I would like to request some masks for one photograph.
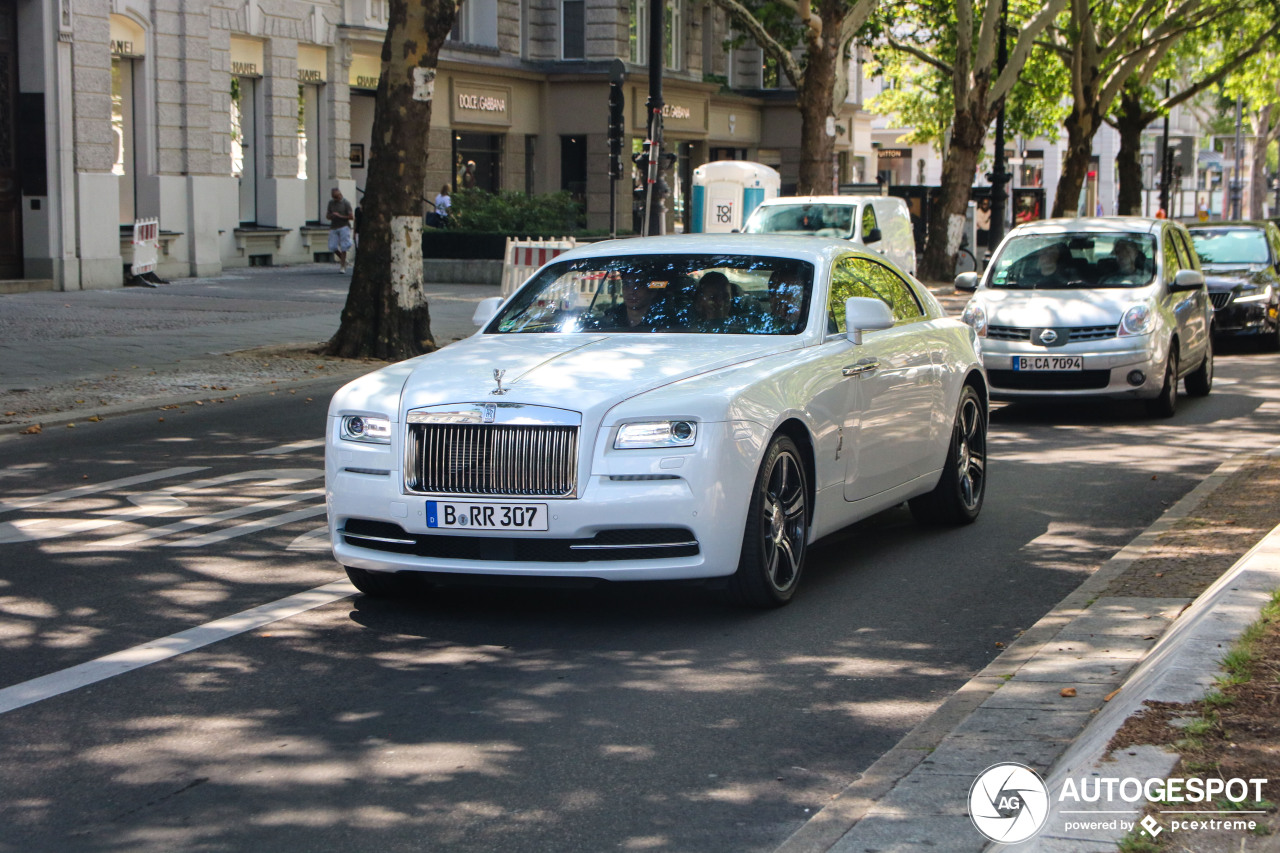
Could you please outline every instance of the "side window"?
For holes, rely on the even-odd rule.
[[[874,208],[872,204],[868,204],[863,208],[861,228],[861,236],[864,242],[868,239],[872,231],[878,228],[877,220]]]
[[[1200,266],[1199,258],[1189,237],[1188,233],[1179,230],[1176,233],[1178,238],[1180,250],[1180,254],[1185,257],[1185,268],[1199,270]]]
[[[829,304],[829,331],[841,333],[846,332],[845,301],[851,297],[867,297],[880,299],[889,306],[895,319],[900,324],[922,319],[925,315],[911,287],[901,277],[886,266],[871,259],[856,257],[847,257],[839,260],[833,265]]]
[[[1267,230],[1271,251],[1272,264],[1276,266],[1280,266],[1280,229],[1273,225],[1268,225]]]
[[[1166,283],[1172,283],[1177,272],[1181,267],[1181,262],[1176,245],[1175,235],[1173,229],[1165,229],[1162,234],[1163,244],[1163,255],[1164,269],[1163,278]]]

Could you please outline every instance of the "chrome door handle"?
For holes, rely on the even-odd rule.
[[[854,365],[848,366],[842,368],[842,375],[845,377],[867,375],[879,369],[880,364],[878,359],[864,359]]]

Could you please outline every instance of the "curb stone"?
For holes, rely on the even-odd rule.
[[[861,853],[866,849],[885,853],[928,846],[951,851],[983,851],[986,842],[955,803],[964,799],[975,776],[998,761],[1019,761],[1045,772],[1068,752],[1094,712],[1105,705],[1099,682],[1127,697],[1137,692],[1125,680],[1144,658],[1151,660],[1156,642],[1143,652],[1115,653],[1099,660],[1104,677],[1091,682],[1072,646],[1064,656],[1046,650],[1060,636],[1066,646],[1094,633],[1116,645],[1151,636],[1157,624],[1162,635],[1192,603],[1190,599],[1108,599],[1106,613],[1092,607],[1109,584],[1149,551],[1160,536],[1189,515],[1233,474],[1259,456],[1280,457],[1279,447],[1265,454],[1242,454],[1226,461],[1103,565],[910,732],[776,849],[776,853]],[[1017,700],[1001,698],[991,705],[996,692],[1014,685],[1046,709],[1061,686],[1074,684],[1078,694],[1068,712],[1080,724],[1069,738],[1039,736],[1051,711],[1034,718],[1024,718],[1022,738],[997,724],[983,736],[981,718],[993,719]],[[931,804],[919,810],[905,807],[927,787],[932,788]],[[1202,594],[1201,600],[1224,584],[1231,571]],[[1126,621],[1140,629],[1125,634]],[[1059,719],[1054,728],[1071,725]]]

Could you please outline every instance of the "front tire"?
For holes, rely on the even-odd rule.
[[[1196,397],[1207,397],[1212,388],[1214,372],[1214,353],[1211,337],[1206,346],[1206,352],[1200,366],[1185,378],[1185,387],[1189,396]]]
[[[1147,401],[1146,405],[1149,416],[1159,418],[1170,418],[1176,413],[1177,403],[1178,369],[1178,357],[1176,349],[1176,343],[1170,342],[1171,349],[1167,363],[1163,386],[1159,396]]]
[[[971,385],[965,385],[961,394],[946,462],[939,482],[931,492],[912,499],[907,503],[917,522],[930,525],[959,525],[972,523],[978,517],[985,497],[987,452],[988,411],[977,391]]]
[[[788,603],[793,596],[802,574],[809,529],[808,486],[801,452],[789,437],[781,435],[773,439],[762,461],[751,496],[738,569],[728,582],[728,595],[737,604],[759,608],[779,607]]]
[[[350,567],[344,567],[350,581],[360,592],[374,598],[392,598],[401,596],[406,592],[407,584],[398,574],[387,572],[376,572]]]

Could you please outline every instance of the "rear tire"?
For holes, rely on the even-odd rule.
[[[960,397],[947,458],[939,482],[931,492],[911,499],[908,504],[913,516],[918,522],[929,525],[959,525],[972,523],[978,517],[984,500],[986,481],[988,411],[977,391],[971,385],[965,385]]]
[[[809,530],[808,489],[803,458],[795,443],[786,435],[778,435],[769,445],[759,469],[749,505],[738,569],[729,579],[727,590],[730,600],[737,604],[757,608],[775,608],[787,604],[793,596],[802,574]]]
[[[1214,372],[1214,353],[1211,337],[1207,344],[1206,352],[1200,366],[1185,378],[1185,387],[1188,395],[1194,397],[1207,397],[1212,388]]]
[[[1152,417],[1161,418],[1171,418],[1176,412],[1177,405],[1178,369],[1178,357],[1176,349],[1176,343],[1170,342],[1171,349],[1167,363],[1163,386],[1159,396],[1146,402],[1147,413]]]
[[[363,594],[376,598],[392,598],[402,596],[406,591],[408,586],[405,580],[395,573],[387,572],[376,572],[350,567],[344,567],[350,581]]]

